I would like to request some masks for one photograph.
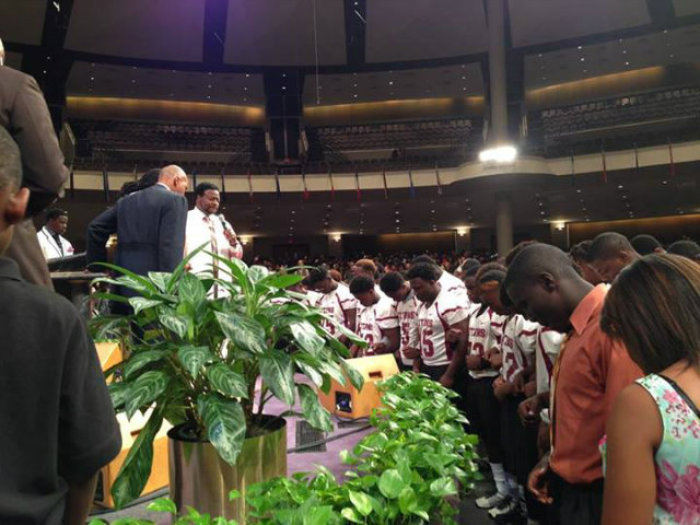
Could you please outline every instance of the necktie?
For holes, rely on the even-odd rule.
[[[52,235],[59,250],[61,258],[62,257],[64,256],[64,252],[61,240],[59,234],[54,233]]]
[[[216,255],[219,255],[218,249],[218,245],[216,233],[213,220],[212,221],[211,216],[205,216],[204,219],[207,223],[209,228],[210,236],[210,242],[211,252]],[[212,256],[212,269],[213,275],[216,279],[218,276],[218,259]]]

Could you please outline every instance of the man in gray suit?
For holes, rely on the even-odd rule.
[[[157,184],[122,197],[113,207],[108,209],[93,220],[88,227],[87,236],[87,252],[86,257],[88,265],[97,262],[106,261],[107,257],[105,244],[111,234],[117,233],[116,264],[144,276],[150,271],[171,272],[183,260],[187,214],[187,202],[183,195],[187,187],[187,176],[181,168],[174,164],[161,169]]]
[[[0,126],[7,130],[20,148],[23,168],[23,177],[22,186],[28,188],[31,194],[26,214],[27,219],[15,227],[13,239],[5,254],[18,263],[22,276],[26,281],[53,288],[45,259],[38,242],[36,230],[30,218],[41,212],[62,195],[62,189],[69,175],[58,142],[44,97],[35,80],[30,76],[10,68],[4,66],[4,48],[0,39]]]

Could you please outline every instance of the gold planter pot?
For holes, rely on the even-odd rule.
[[[182,426],[175,427],[168,432],[169,444],[170,495],[180,510],[190,506],[213,517],[224,517],[228,519],[236,519],[241,525],[245,523],[246,506],[245,501],[248,486],[278,476],[287,476],[287,431],[285,419],[269,416],[262,416],[261,421],[270,432],[246,439],[236,464],[232,467],[220,458],[215,448],[208,442],[189,440],[183,436]],[[235,489],[241,493],[241,497],[233,501],[229,501],[228,493]]]

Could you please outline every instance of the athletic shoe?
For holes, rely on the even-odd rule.
[[[509,497],[498,505],[492,508],[488,511],[489,516],[493,519],[501,515],[508,514],[519,507],[518,503],[513,497]]]
[[[476,499],[475,503],[478,508],[483,509],[490,509],[499,505],[503,502],[509,499],[509,496],[497,492],[490,495],[486,495]]]

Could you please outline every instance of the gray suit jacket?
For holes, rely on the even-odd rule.
[[[88,227],[86,260],[88,264],[106,261],[106,242],[111,234],[117,233],[116,264],[144,276],[150,271],[171,272],[183,260],[187,214],[187,202],[184,197],[171,191],[159,184],[122,197],[117,203],[94,219]]]
[[[5,66],[0,68],[0,125],[6,129],[18,144],[22,155],[23,175],[23,186],[32,190],[27,215],[29,217],[38,214],[62,195],[62,188],[70,174],[63,162],[63,158],[44,97],[35,80],[30,76]],[[16,260],[25,281],[52,287],[46,263],[39,246],[35,230],[28,221],[16,229],[6,255]]]

